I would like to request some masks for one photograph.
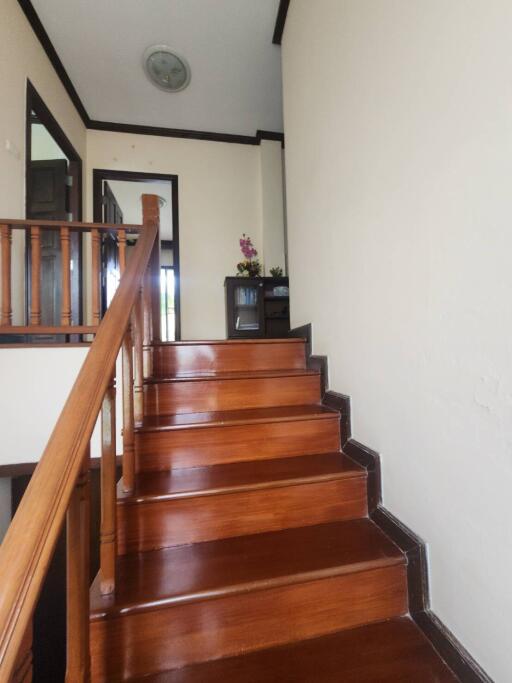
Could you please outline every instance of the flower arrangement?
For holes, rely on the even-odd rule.
[[[258,259],[253,260],[258,254],[257,250],[253,246],[251,238],[244,233],[239,241],[241,251],[245,259],[237,264],[237,276],[252,277],[258,277],[261,273],[261,265]]]

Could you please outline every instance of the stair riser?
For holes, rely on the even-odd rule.
[[[188,664],[278,645],[386,619],[407,613],[406,568],[402,565],[388,567],[262,590],[227,596],[107,619],[93,621],[91,627],[92,680],[101,683],[180,667]]]
[[[327,453],[339,450],[340,445],[339,418],[335,416],[327,419],[302,420],[200,428],[187,428],[169,431],[140,432],[135,435],[137,471],[166,470],[170,468],[194,467],[258,459],[289,457],[314,453]]]
[[[306,368],[305,347],[303,343],[251,343],[247,342],[239,343],[234,343],[227,344],[207,344],[168,346],[155,346],[153,352],[153,371],[155,376],[169,376],[182,372],[204,372],[208,371],[223,372],[292,369],[302,369]]]
[[[201,412],[212,412],[217,411],[279,406],[312,404],[320,402],[320,377],[314,375],[296,377],[284,377],[210,380],[202,381],[183,381],[155,383],[144,385],[144,413],[149,416]]]
[[[360,476],[330,481],[262,489],[218,495],[212,495],[172,500],[135,503],[118,503],[118,549],[119,553],[153,550],[159,548],[290,528],[358,518],[367,515],[366,477]]]

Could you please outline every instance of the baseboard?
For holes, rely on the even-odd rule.
[[[307,369],[314,369],[319,371],[321,376],[321,396],[323,397],[326,393],[328,389],[328,361],[327,356],[313,355],[312,352],[312,328],[311,324],[307,324],[290,330],[288,336],[295,338],[300,338],[306,340],[306,348],[305,346],[306,355]]]
[[[382,488],[380,455],[376,452],[352,438],[351,421],[351,402],[349,396],[328,390],[327,383],[327,357],[312,355],[312,325],[307,324],[290,331],[290,336],[306,339],[307,367],[318,367],[326,374],[323,382],[322,403],[340,412],[340,427],[342,451],[367,471],[367,487],[369,515],[371,519],[404,553],[407,559],[409,612],[414,621],[441,657],[462,683],[494,683],[456,638],[430,609],[430,600],[426,543],[382,505]]]
[[[414,621],[434,647],[440,656],[459,679],[462,683],[493,683],[493,681],[472,657],[462,645],[432,611],[426,610],[412,616]]]

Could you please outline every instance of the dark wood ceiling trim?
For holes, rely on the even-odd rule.
[[[262,139],[280,141],[284,147],[284,133],[258,130],[255,136],[191,130],[109,122],[94,120],[90,118],[48,35],[30,0],[17,0],[41,44],[84,124],[88,129],[112,132],[119,132],[136,134],[231,143],[240,144],[259,145]]]
[[[290,0],[280,0],[275,26],[272,43],[277,45],[281,45],[285,24],[290,3]]]
[[[42,46],[51,63],[82,120],[87,128],[90,119],[84,106],[46,31],[37,14],[30,0],[17,0],[20,6]]]
[[[284,149],[284,133],[281,133],[272,131],[258,130],[256,134],[256,138],[257,142],[256,144],[260,144],[262,140],[268,140],[281,142],[281,145]]]
[[[191,130],[128,124],[90,120],[88,128],[94,130],[149,135],[165,137],[170,137],[232,143],[255,145],[259,144],[256,136],[252,136]]]

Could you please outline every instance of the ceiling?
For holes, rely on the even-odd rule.
[[[32,0],[33,5],[91,119],[110,122],[233,134],[254,135],[258,129],[282,132],[281,54],[279,46],[271,43],[280,0],[125,0],[118,2],[99,0]],[[191,83],[185,90],[175,93],[162,92],[149,82],[142,68],[142,54],[152,44],[166,44],[188,59],[192,75]]]

